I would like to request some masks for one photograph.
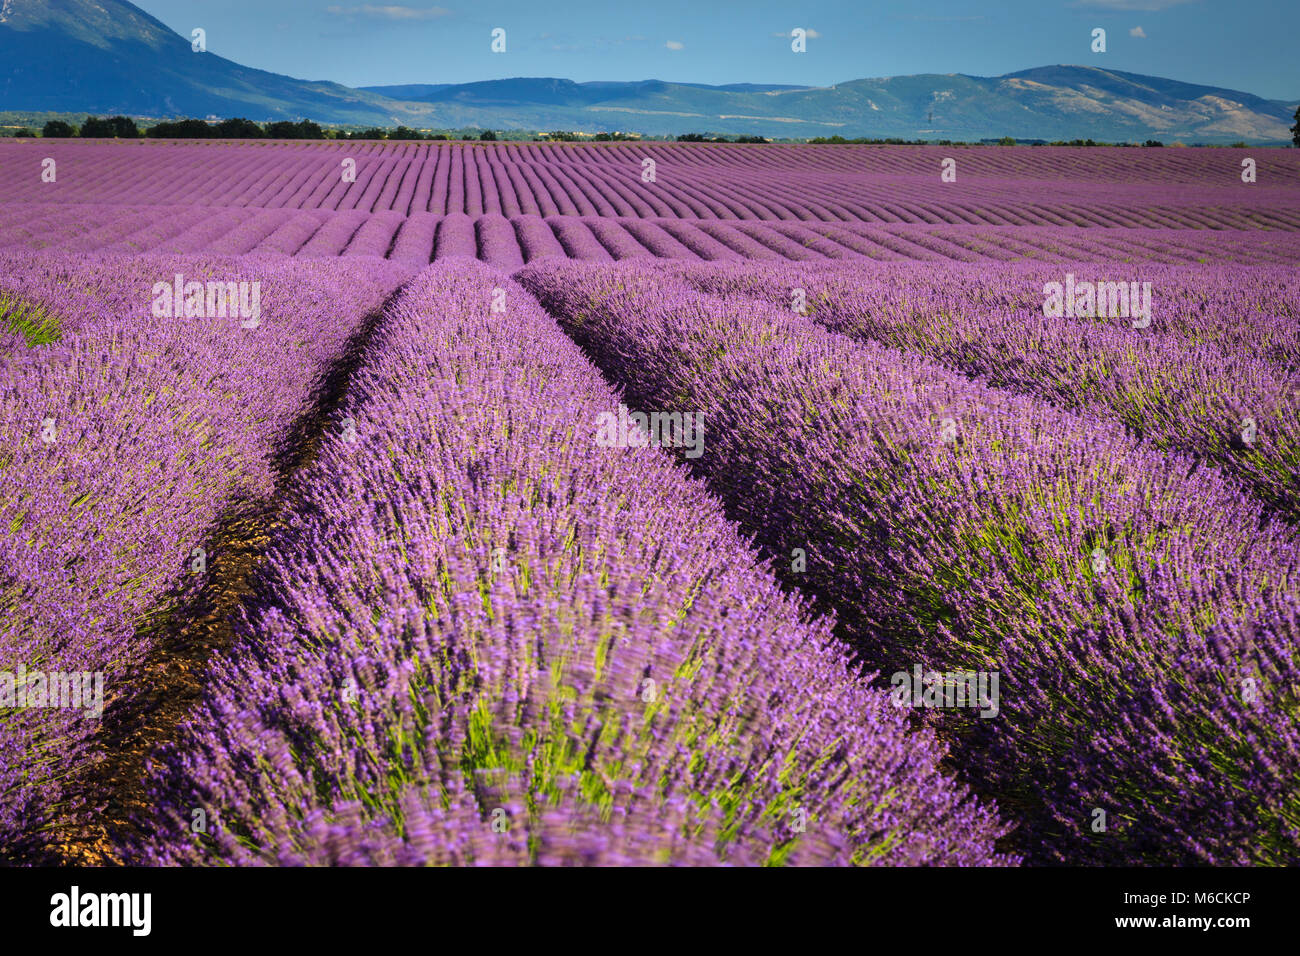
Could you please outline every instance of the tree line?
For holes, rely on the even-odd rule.
[[[41,135],[46,138],[108,138],[131,139],[143,138],[166,139],[273,139],[314,140],[337,139],[446,140],[450,137],[444,133],[428,134],[402,126],[392,129],[371,128],[350,133],[342,130],[327,130],[312,121],[276,121],[260,124],[245,118],[232,118],[214,122],[192,119],[161,122],[141,129],[131,118],[123,116],[104,118],[90,116],[78,127],[62,120],[52,120],[43,127]],[[495,133],[488,130],[481,132],[480,139],[495,140]]]
[[[44,125],[41,135],[46,138],[106,138],[135,139],[143,137],[161,139],[285,139],[308,140],[340,139],[363,140],[449,140],[447,133],[426,133],[403,126],[390,129],[372,128],[357,131],[327,130],[312,121],[276,121],[259,124],[245,118],[231,118],[212,123],[197,118],[160,122],[141,130],[131,118],[121,115],[108,118],[88,116],[79,128],[63,120],[51,120]],[[810,144],[838,145],[847,144],[891,145],[957,145],[951,140],[934,141],[860,137],[850,139],[836,135],[809,139]],[[743,143],[767,143],[771,141],[761,136],[747,135],[731,138],[692,132],[675,136],[676,142]],[[1077,139],[1072,141],[1024,141],[1031,145],[1074,146],[1137,145],[1125,143],[1113,144]],[[540,134],[537,138],[555,141],[576,141],[584,138],[575,132],[558,130]],[[596,142],[631,141],[640,137],[620,132],[600,132],[591,137]],[[1298,106],[1291,131],[1294,144],[1300,148],[1300,110]],[[477,138],[482,141],[494,141],[498,138],[494,130],[482,130]],[[1011,136],[992,141],[1000,145],[1016,145],[1017,140]],[[1143,147],[1161,147],[1163,143],[1157,140],[1146,140]],[[17,136],[31,136],[29,130],[20,130]]]

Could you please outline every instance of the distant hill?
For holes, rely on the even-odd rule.
[[[334,122],[385,123],[406,122],[429,111],[418,103],[404,109],[381,96],[327,82],[309,82],[242,66],[210,53],[193,53],[191,42],[135,6],[122,0],[0,0],[0,110],[120,113],[142,116],[246,116],[255,120],[309,118]]]
[[[428,128],[466,127],[634,131],[649,134],[700,132],[800,137],[829,135],[974,140],[1008,135],[1024,139],[1160,140],[1194,142],[1287,142],[1295,104],[1265,99],[1248,93],[1092,67],[1046,66],[995,77],[933,74],[855,80],[819,88],[753,84],[710,85],[656,81],[578,83],[560,78],[517,78],[459,84],[412,84],[354,89],[326,81],[306,81],[243,66],[210,53],[195,53],[186,39],[125,0],[0,0],[0,110],[123,113],[140,116],[245,116],[255,120],[311,118],[321,122]]]
[[[722,86],[682,83],[674,84],[653,80],[630,82],[603,81],[580,83],[565,79],[545,78],[512,78],[507,79],[459,84],[372,86],[361,89],[395,99],[414,100],[436,104],[458,103],[463,105],[494,106],[505,104],[535,103],[550,106],[592,106],[613,101],[658,94],[669,88],[681,88],[716,92],[736,93],[805,90],[810,88],[789,85],[731,84]]]

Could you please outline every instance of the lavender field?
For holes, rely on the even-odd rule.
[[[1300,152],[1288,149],[39,140],[0,144],[0,863],[191,865],[1299,865],[1300,832]]]

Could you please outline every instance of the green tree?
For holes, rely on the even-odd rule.
[[[309,120],[303,120],[297,123],[289,121],[279,121],[268,123],[265,128],[267,136],[274,139],[314,140],[322,140],[326,138],[324,131],[319,125]]]
[[[491,130],[484,130],[479,137],[480,141],[497,141],[497,136],[495,132]]]
[[[77,130],[72,126],[66,122],[59,120],[51,120],[45,124],[42,130],[42,137],[47,138],[68,138],[76,136]]]
[[[84,138],[126,138],[131,139],[138,138],[140,134],[138,129],[133,121],[127,117],[123,116],[102,119],[89,115],[81,127],[80,136]]]
[[[1293,144],[1298,147],[1300,147],[1300,106],[1298,106],[1294,117],[1296,122],[1291,129],[1293,138]]]
[[[112,129],[112,136],[124,139],[134,139],[140,137],[140,131],[133,120],[125,116],[118,115],[113,117],[107,121]]]
[[[213,129],[213,133],[217,138],[230,139],[248,139],[265,138],[265,133],[259,125],[246,118],[228,118],[217,124]]]
[[[214,128],[204,121],[196,119],[186,119],[178,121],[157,123],[146,131],[146,138],[169,139],[201,139],[213,137]]]

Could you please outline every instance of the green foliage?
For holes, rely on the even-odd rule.
[[[326,137],[322,128],[316,123],[309,120],[303,120],[297,123],[286,121],[280,121],[268,123],[265,128],[266,133],[269,138],[276,139],[306,140],[324,140]]]
[[[80,130],[80,136],[84,138],[115,138],[134,139],[140,137],[140,132],[132,119],[120,115],[105,119],[101,119],[92,115],[87,117]]]
[[[213,129],[213,133],[217,138],[230,139],[252,139],[265,138],[266,134],[258,124],[246,118],[231,118],[220,121]]]
[[[59,321],[43,307],[0,291],[0,328],[23,336],[28,346],[35,346],[57,341],[60,335]]]
[[[141,132],[133,120],[125,116],[120,115],[112,117],[109,121],[113,129],[113,134],[116,138],[129,139],[135,139],[140,138]]]
[[[1296,122],[1291,129],[1294,146],[1300,147],[1300,106],[1298,106],[1294,116]]]
[[[109,131],[111,129],[106,120],[102,120],[92,115],[87,117],[81,126],[79,135],[84,138],[100,138],[112,135]]]
[[[495,132],[491,130],[484,130],[479,137],[480,141],[497,141],[497,136]]]
[[[830,137],[816,137],[808,140],[809,144],[830,145],[842,145],[846,144],[865,145],[929,145],[926,140],[906,140],[899,138],[887,138],[883,139],[862,137],[851,139],[847,139],[837,134]]]
[[[259,125],[246,118],[228,118],[216,124],[211,124],[202,120],[190,118],[181,120],[157,123],[144,132],[147,138],[172,139],[203,139],[210,138],[233,139],[261,139],[267,135]]]
[[[214,128],[204,121],[196,119],[186,119],[178,121],[158,123],[146,131],[146,138],[171,139],[196,139],[211,138],[214,134]]]
[[[61,120],[51,120],[44,125],[41,135],[45,138],[70,138],[77,136],[77,129],[70,124]]]

